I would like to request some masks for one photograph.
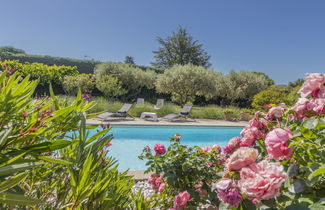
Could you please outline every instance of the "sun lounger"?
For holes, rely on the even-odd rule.
[[[154,109],[159,109],[163,107],[164,103],[164,99],[157,99],[157,102],[155,106],[154,105]]]
[[[173,120],[179,118],[184,118],[186,120],[187,118],[191,118],[189,116],[189,114],[191,110],[193,105],[191,104],[185,104],[183,108],[179,114],[169,114],[162,118],[164,119],[172,121]]]
[[[137,98],[137,104],[143,104],[144,102],[144,98]]]
[[[108,112],[103,113],[98,115],[97,118],[98,119],[105,121],[106,120],[109,118],[116,118],[114,117],[119,118],[126,118],[128,116],[132,118],[135,118],[133,117],[129,114],[128,113],[128,112],[132,106],[132,104],[124,104],[118,111],[114,113]]]

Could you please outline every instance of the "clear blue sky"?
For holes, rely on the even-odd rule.
[[[211,62],[216,71],[227,73],[230,69],[258,71],[268,74],[280,85],[303,77],[306,72],[320,72],[325,73],[325,0],[173,0],[19,0],[7,0],[1,2],[0,16],[1,24],[0,46],[8,45],[23,49],[29,53],[34,54],[81,58],[87,55],[97,60],[106,61],[123,61],[125,56],[129,55],[134,57],[137,64],[148,65],[154,60],[152,51],[158,49],[157,36],[166,37],[180,25],[188,29],[191,35],[202,43],[207,51],[212,57]]]

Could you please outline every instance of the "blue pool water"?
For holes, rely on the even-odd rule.
[[[111,132],[114,137],[110,150],[109,155],[115,157],[119,162],[119,169],[124,170],[128,169],[133,170],[146,170],[145,161],[138,159],[138,155],[142,152],[143,148],[148,145],[152,149],[157,142],[163,144],[167,147],[170,143],[169,138],[173,136],[177,133],[181,134],[181,144],[192,146],[199,146],[201,147],[209,145],[218,144],[221,146],[226,145],[229,139],[235,136],[239,136],[239,134],[242,129],[241,127],[220,127],[210,126],[212,127],[204,126],[143,126],[113,125]],[[95,130],[90,132],[97,132]]]

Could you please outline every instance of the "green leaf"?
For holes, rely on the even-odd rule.
[[[270,207],[276,207],[277,205],[276,200],[274,199],[270,199],[268,200],[263,200],[262,202],[265,206]]]
[[[27,163],[17,164],[9,165],[2,167],[0,167],[0,176],[3,176],[12,174],[20,171],[24,171],[24,170],[32,168],[36,166],[42,165],[43,163],[34,162],[32,163]]]
[[[310,117],[312,118],[305,118],[305,120],[303,122],[303,126],[308,129],[315,129],[317,125],[319,120],[317,119],[319,118],[314,117]]]
[[[6,143],[9,136],[12,130],[12,127],[8,127],[10,128],[4,129],[0,132],[0,147],[1,147]]]
[[[323,166],[319,168],[314,171],[308,178],[308,179],[312,179],[314,177],[318,176],[322,174],[325,174],[325,166]]]
[[[317,204],[313,204],[309,206],[309,209],[312,210],[324,210],[325,209],[325,205],[320,204],[316,203]]]
[[[109,133],[110,129],[107,129],[103,130],[95,134],[88,139],[86,143],[89,144],[93,142],[93,141],[98,139],[99,137],[104,136],[108,131]]]
[[[70,145],[73,142],[66,140],[56,140],[54,141],[43,142],[38,144],[37,144],[21,148],[23,150],[33,151],[42,152],[52,152],[50,151],[61,149],[66,147]]]
[[[246,199],[242,201],[242,203],[244,207],[245,210],[256,210],[256,206],[249,200]]]
[[[303,136],[304,137],[307,139],[313,139],[318,137],[311,131],[311,130],[301,126],[300,128],[301,132],[301,133]]]
[[[22,181],[26,179],[28,175],[27,173],[21,173],[13,177],[10,177],[6,180],[0,183],[0,193],[6,191],[11,188],[15,186],[21,182]]]
[[[22,153],[8,160],[1,164],[0,163],[0,167],[11,164],[12,163],[19,159],[27,153],[25,152],[23,153]]]
[[[70,165],[71,163],[71,162],[59,159],[56,159],[45,156],[36,156],[36,158],[52,163],[60,164],[65,165]]]
[[[33,198],[18,194],[10,193],[0,193],[0,203],[5,203],[11,205],[35,205],[40,203],[43,201]]]

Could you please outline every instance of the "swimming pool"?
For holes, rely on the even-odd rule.
[[[148,145],[150,148],[154,148],[154,144],[159,143],[163,144],[167,147],[169,144],[169,138],[173,136],[177,133],[181,134],[181,144],[192,146],[200,146],[200,147],[209,145],[218,144],[221,146],[226,145],[229,139],[235,136],[238,136],[243,127],[226,127],[204,126],[147,126],[125,125],[112,125],[112,129],[110,132],[114,137],[108,155],[115,157],[119,162],[119,169],[124,170],[128,169],[133,170],[146,170],[145,161],[138,159],[138,155],[142,152],[143,148]],[[96,130],[92,130],[91,132],[96,132]]]

